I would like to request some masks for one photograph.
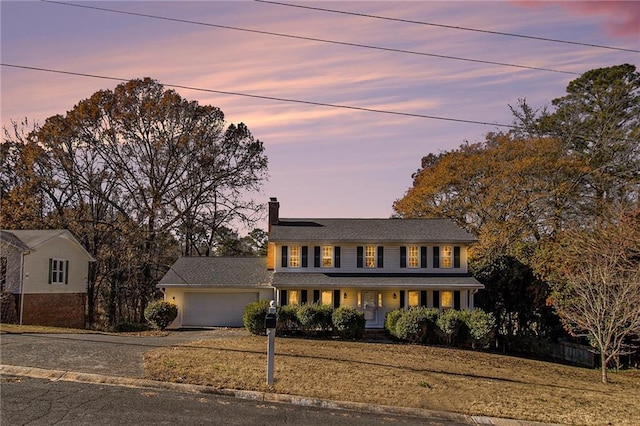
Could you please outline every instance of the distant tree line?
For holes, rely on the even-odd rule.
[[[477,295],[478,306],[494,314],[503,344],[523,343],[528,336],[537,339],[555,339],[565,331],[588,340],[601,354],[603,381],[607,382],[606,365],[629,350],[640,334],[640,76],[634,65],[624,64],[590,71],[569,83],[565,95],[552,101],[552,106],[535,109],[523,99],[511,109],[515,120],[510,132],[488,134],[484,142],[466,143],[455,150],[424,156],[420,169],[413,175],[413,186],[393,206],[399,217],[448,217],[479,237],[479,243],[472,249],[471,270],[487,287]]]
[[[239,238],[234,226],[242,225],[250,229],[263,214],[261,205],[251,200],[251,193],[258,191],[266,176],[268,163],[262,142],[254,138],[245,124],[227,124],[220,109],[184,99],[149,77],[120,84],[113,90],[102,90],[81,101],[69,113],[49,117],[43,125],[31,125],[25,120],[4,131],[1,152],[0,210],[3,228],[14,229],[68,228],[77,237],[96,260],[91,269],[88,292],[88,318],[90,323],[104,322],[111,327],[126,321],[144,321],[144,309],[155,296],[155,284],[180,254],[201,256],[255,254],[264,249],[265,233],[257,229],[244,238]]]

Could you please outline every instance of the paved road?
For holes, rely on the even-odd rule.
[[[287,404],[243,400],[220,396],[179,392],[161,389],[135,388],[47,380],[22,377],[2,376],[2,395],[0,408],[2,425],[90,425],[95,426],[123,424],[131,425],[144,424],[171,425],[294,425],[317,426],[324,425],[347,426],[388,425],[443,425],[452,426],[460,423],[405,416],[308,407]]]

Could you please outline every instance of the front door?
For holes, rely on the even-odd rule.
[[[380,320],[379,299],[381,295],[378,291],[362,291],[364,314],[366,322],[366,327],[376,327],[380,326],[379,322]]]

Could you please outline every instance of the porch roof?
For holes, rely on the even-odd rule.
[[[278,272],[273,275],[273,286],[277,288],[303,288],[307,287],[326,288],[352,287],[359,288],[430,288],[434,289],[441,288],[456,288],[481,289],[485,286],[468,274],[386,274],[382,273],[374,274],[324,273],[294,273]]]

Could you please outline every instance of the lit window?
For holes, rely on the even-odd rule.
[[[322,267],[326,268],[330,268],[333,267],[333,247],[331,246],[323,246],[322,249]]]
[[[409,291],[408,294],[408,306],[411,307],[415,307],[419,306],[420,302],[420,292],[418,291]]]
[[[365,267],[368,268],[375,268],[376,266],[376,246],[366,246],[365,249]]]
[[[296,267],[300,267],[300,247],[298,246],[291,246],[290,248],[289,261],[289,266],[294,268]]]
[[[419,266],[419,248],[416,246],[412,246],[408,247],[408,267],[411,268],[418,268]]]
[[[289,291],[288,294],[288,301],[287,301],[289,305],[298,305],[299,303],[298,291]]]
[[[68,261],[60,259],[49,259],[50,265],[50,272],[49,279],[50,283],[55,284],[63,284],[67,283],[68,279],[67,275],[68,273]]]
[[[441,298],[441,307],[444,309],[448,309],[453,307],[453,292],[451,291],[442,291],[440,292]]]
[[[443,248],[442,246],[441,261],[441,267],[444,268],[451,268],[452,266],[452,247],[448,246],[444,246]]]
[[[321,292],[321,303],[324,305],[333,305],[333,291],[331,290],[326,290]]]

